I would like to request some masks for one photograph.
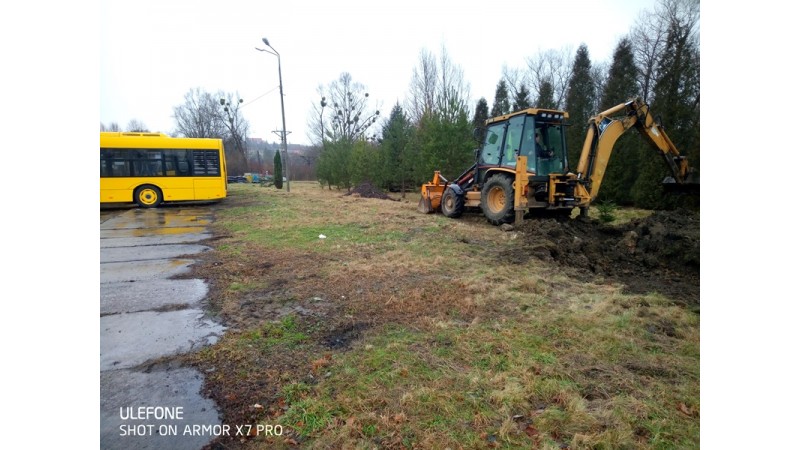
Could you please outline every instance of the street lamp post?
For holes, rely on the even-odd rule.
[[[290,177],[289,160],[287,142],[287,135],[285,119],[284,98],[282,83],[281,65],[279,53],[269,43],[266,37],[261,40],[266,46],[273,50],[271,51],[265,49],[257,48],[255,49],[272,54],[278,57],[279,81],[280,98],[281,102],[282,124],[283,128],[281,134],[285,165],[286,181],[287,192],[290,192]]]

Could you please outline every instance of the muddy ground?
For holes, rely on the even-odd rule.
[[[636,293],[659,292],[676,302],[698,309],[700,300],[700,221],[699,212],[683,210],[670,211],[655,211],[651,216],[622,225],[608,225],[596,220],[540,218],[526,221],[515,229],[522,233],[525,244],[513,250],[501,252],[501,258],[524,263],[534,259],[555,262],[576,277],[587,280],[601,277],[624,284],[626,292]]]
[[[679,303],[699,309],[700,293],[700,220],[699,211],[680,209],[672,211],[657,211],[644,219],[635,219],[629,223],[613,226],[595,219],[545,218],[532,213],[524,223],[510,230],[522,232],[524,244],[513,250],[500,252],[499,259],[524,264],[533,258],[554,262],[573,273],[577,277],[587,280],[599,277],[604,277],[624,284],[626,292],[636,293],[659,292]],[[392,200],[385,192],[369,183],[362,183],[350,192],[361,197]]]

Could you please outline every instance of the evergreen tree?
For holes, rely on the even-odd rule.
[[[350,174],[350,185],[357,186],[366,182],[371,182],[380,176],[379,162],[378,158],[379,154],[369,141],[365,139],[361,139],[353,144],[349,160]]]
[[[333,180],[330,165],[329,167],[330,158],[326,157],[327,152],[320,152],[320,153],[317,159],[316,167],[316,171],[315,171],[317,179],[322,186],[327,186],[330,190],[333,184]]]
[[[444,48],[437,61],[428,57],[420,63],[427,68],[418,73],[438,74],[437,78],[425,78],[431,83],[422,83],[427,89],[414,89],[413,97],[418,97],[426,92],[424,99],[416,99],[411,103],[415,105],[428,105],[423,109],[417,109],[414,122],[416,129],[408,153],[413,156],[414,166],[413,171],[416,182],[428,181],[435,170],[439,170],[444,174],[458,175],[469,166],[474,158],[474,143],[468,105],[469,92],[468,85],[464,80],[462,69],[451,62]],[[432,99],[429,95],[432,82],[435,88]]]
[[[693,35],[693,16],[687,17],[675,17],[669,27],[664,52],[659,60],[657,75],[653,91],[652,109],[655,115],[661,119],[665,130],[676,147],[687,156],[692,167],[699,168],[700,128],[699,46]],[[638,206],[655,209],[672,208],[678,204],[679,198],[664,195],[661,183],[664,177],[670,174],[660,155],[653,155],[653,151],[648,149],[642,162],[639,176],[634,186],[634,199]]]
[[[546,109],[557,109],[557,103],[554,98],[554,93],[555,93],[552,82],[547,81],[543,81],[539,89],[539,96],[536,101],[535,104],[536,107]]]
[[[529,108],[533,106],[530,97],[530,93],[524,84],[522,84],[514,98],[512,111],[518,111],[524,109]]]
[[[482,143],[485,136],[484,135],[485,122],[489,117],[489,113],[488,104],[485,98],[481,97],[477,102],[472,122],[473,128],[480,131],[476,135],[476,145],[480,146]]]
[[[616,47],[606,83],[601,96],[600,105],[600,110],[605,110],[636,96],[638,89],[636,75],[637,74],[631,42],[628,38],[622,38]]]
[[[338,189],[344,188],[349,190],[351,186],[350,181],[350,173],[348,165],[350,162],[350,155],[355,143],[340,139],[335,141],[326,141],[324,149],[320,153],[317,166],[317,177],[322,184],[327,184],[329,187],[334,186]]]
[[[280,151],[276,151],[273,162],[274,162],[274,183],[277,189],[282,189],[283,184],[282,163],[281,158]]]
[[[500,80],[496,89],[494,103],[490,113],[491,118],[510,113],[509,95],[508,88],[504,80]]]
[[[404,197],[405,188],[410,179],[413,160],[409,155],[411,146],[412,127],[401,106],[398,102],[392,110],[388,121],[383,127],[380,147],[382,175],[380,182],[383,187],[388,188],[399,186]]]
[[[419,147],[419,155],[421,171],[417,172],[420,177],[419,182],[429,179],[435,170],[439,170],[446,178],[451,179],[459,175],[474,162],[474,142],[471,131],[471,123],[468,117],[466,109],[463,109],[455,120],[447,120],[442,114],[428,114],[423,117],[418,130],[416,143]]]
[[[638,134],[632,130],[631,132],[623,134],[615,144],[598,197],[598,201],[612,201],[619,205],[630,205],[633,201],[631,190],[639,172],[640,156],[641,148],[646,145]],[[631,42],[628,38],[623,38],[618,44],[615,50],[605,86],[600,97],[600,110],[603,111],[635,97],[638,89],[636,74],[637,74]]]
[[[569,114],[572,126],[568,128],[567,133],[568,162],[571,170],[576,170],[579,156],[585,139],[588,119],[596,112],[591,109],[595,102],[595,92],[593,79],[591,75],[591,63],[587,46],[583,43],[577,50],[572,72],[570,77],[566,99],[566,109]]]

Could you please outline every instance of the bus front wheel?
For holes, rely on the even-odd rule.
[[[158,187],[151,185],[142,185],[135,190],[134,195],[134,200],[141,208],[150,208],[157,207],[162,202],[163,198],[161,191]]]

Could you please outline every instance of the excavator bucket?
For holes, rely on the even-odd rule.
[[[700,195],[700,188],[699,177],[688,177],[686,181],[682,183],[677,183],[673,177],[666,177],[662,183],[662,185],[664,192],[672,194],[689,194]]]

